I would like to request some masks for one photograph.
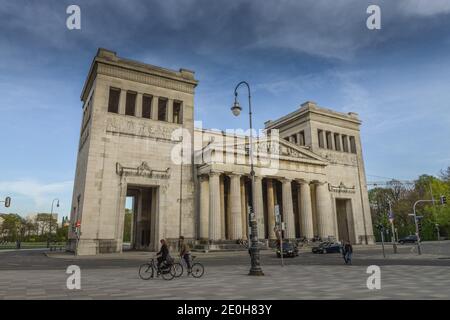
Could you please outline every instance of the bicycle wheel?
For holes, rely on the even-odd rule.
[[[204,272],[204,268],[202,264],[200,263],[195,263],[192,265],[191,272],[192,276],[196,278],[199,278],[203,276]]]
[[[175,276],[175,272],[174,265],[171,265],[166,267],[162,270],[161,271],[161,275],[163,279],[168,280],[172,280]]]
[[[176,263],[172,266],[174,267],[174,276],[178,278],[179,277],[181,277],[184,271],[183,265],[180,263]]]
[[[154,271],[151,265],[152,264],[147,263],[146,264],[142,264],[139,269],[139,277],[144,280],[148,280],[153,277],[153,273]]]

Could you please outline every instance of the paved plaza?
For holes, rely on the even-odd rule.
[[[383,258],[379,247],[356,248],[355,256],[353,265],[344,265],[340,254],[315,255],[305,250],[296,258],[285,259],[285,266],[281,267],[280,262],[271,251],[263,251],[261,259],[265,277],[248,277],[249,260],[247,252],[207,253],[198,253],[196,258],[204,264],[206,271],[204,277],[200,279],[185,276],[168,281],[159,278],[145,281],[138,278],[138,266],[149,258],[150,254],[146,252],[133,252],[95,257],[76,257],[63,253],[51,253],[42,251],[0,252],[0,258],[3,262],[0,267],[0,299],[448,299],[450,295],[450,255],[447,250],[450,243],[440,245],[431,244],[425,247],[429,252],[421,256],[414,253],[413,246],[403,246],[397,255],[392,254],[392,247],[387,248],[387,258]],[[70,290],[65,286],[68,276],[65,272],[67,267],[73,264],[81,267],[81,290]],[[381,270],[381,289],[369,290],[366,285],[367,279],[371,274],[366,273],[368,265],[379,265]]]

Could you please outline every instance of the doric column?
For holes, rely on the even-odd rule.
[[[169,122],[173,122],[173,99],[168,99],[167,102],[167,121]]]
[[[303,181],[299,181],[300,185],[298,198],[300,215],[299,219],[300,223],[300,232],[301,236],[308,238],[306,239],[311,239],[314,237],[313,224],[312,206],[311,199],[310,186],[308,182]]]
[[[151,113],[152,111],[151,118],[154,120],[158,120],[158,110],[159,98],[158,96],[154,96],[152,97],[151,106]]]
[[[258,238],[261,239],[265,239],[264,224],[264,217],[263,198],[262,181],[262,177],[258,176],[255,176],[254,193],[253,198],[254,196],[254,210],[255,216],[257,220],[258,232]]]
[[[247,200],[245,186],[245,180],[241,182],[241,207],[242,223],[241,222],[242,229],[242,238],[244,239],[248,239],[247,233],[248,231],[247,221],[248,217],[247,208]]]
[[[125,113],[126,106],[126,102],[127,90],[122,89],[120,94],[119,103],[119,108],[118,113],[124,115]]]
[[[292,193],[291,180],[287,179],[282,179],[282,196],[283,212],[283,216],[285,224],[285,238],[290,239],[295,239],[295,222],[293,208]]]
[[[209,201],[210,194],[209,193],[209,180],[207,176],[201,176],[200,179],[200,222],[199,220],[200,225],[199,236],[200,239],[209,239]]]
[[[221,239],[226,239],[226,226],[225,201],[225,190],[224,181],[224,177],[223,175],[219,177],[220,191],[220,207],[221,235]]]
[[[267,179],[267,195],[268,217],[268,238],[271,239],[276,239],[276,236],[274,231],[275,223],[275,215],[274,208],[275,204],[274,197],[274,192],[273,183],[272,179]]]
[[[299,133],[296,134],[297,140],[297,144],[300,145],[301,145],[301,134]]]
[[[136,100],[136,105],[135,116],[138,117],[142,117],[142,104],[143,94],[141,93],[137,93]]]
[[[230,174],[230,195],[229,197],[230,215],[229,236],[231,240],[242,239],[242,225],[241,202],[240,177],[240,176],[236,174]]]
[[[209,214],[210,212],[209,219],[209,240],[221,240],[221,216],[220,211],[221,213],[220,196],[220,188],[219,173],[215,172],[211,172],[209,176]]]
[[[316,203],[317,211],[317,223],[319,235],[324,240],[329,236],[335,236],[334,227],[334,220],[332,214],[331,201],[327,183],[318,183],[316,186],[316,197],[317,205]]]

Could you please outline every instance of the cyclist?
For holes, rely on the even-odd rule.
[[[180,236],[179,241],[180,247],[180,251],[179,253],[181,258],[185,260],[188,270],[188,274],[192,273],[191,272],[191,258],[190,249],[188,245],[189,244],[186,244],[184,240],[184,236]]]
[[[164,261],[165,263],[169,255],[169,250],[167,245],[165,239],[161,239],[160,241],[161,245],[160,251],[156,254],[157,258],[157,266],[158,270],[160,270],[160,266]]]

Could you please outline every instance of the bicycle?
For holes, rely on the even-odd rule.
[[[175,277],[175,273],[174,264],[166,264],[166,262],[163,262],[159,270],[155,261],[155,258],[152,258],[149,262],[141,265],[139,269],[139,277],[143,280],[149,280],[150,278],[154,278],[155,273],[156,271],[157,276],[161,275],[163,279],[167,280],[171,280]]]
[[[248,247],[248,241],[244,239],[239,239],[238,242],[239,245],[246,247]]]
[[[297,245],[301,247],[306,246],[308,246],[310,244],[310,240],[308,238],[304,237],[303,237],[298,240],[297,241]]]
[[[188,271],[188,275],[192,275],[195,278],[199,278],[203,276],[204,272],[204,266],[200,263],[198,262],[194,263],[196,256],[192,256],[191,265],[191,269],[189,273]],[[183,262],[182,264],[181,262],[185,259],[181,259],[180,262],[174,264],[174,268],[175,272],[174,276],[178,278],[182,276],[184,272]]]

